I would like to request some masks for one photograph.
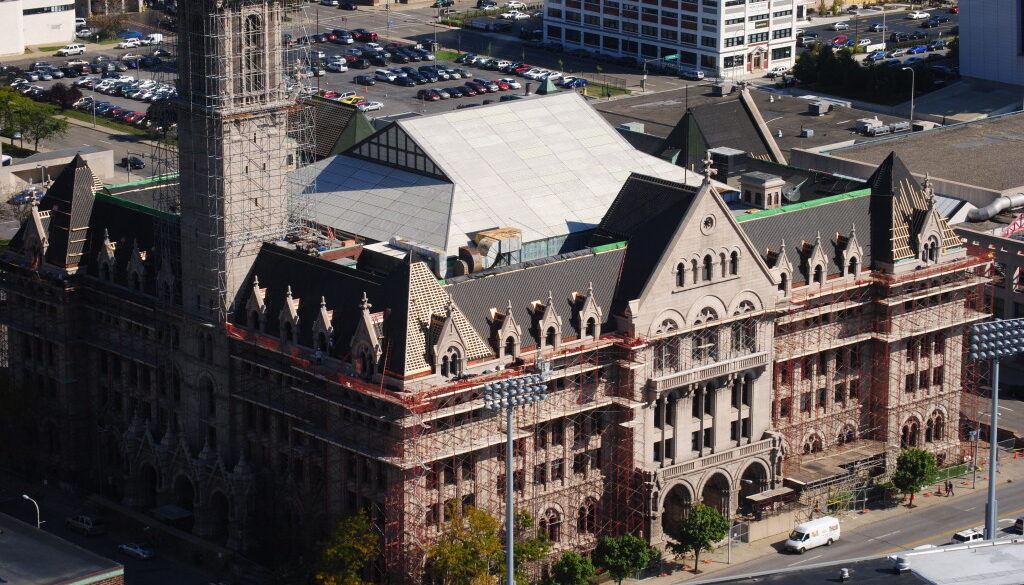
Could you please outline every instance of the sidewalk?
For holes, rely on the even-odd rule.
[[[716,572],[766,556],[780,554],[774,545],[784,539],[786,532],[782,532],[752,543],[732,545],[731,557],[732,563],[728,565],[728,549],[723,546],[711,553],[704,552],[701,556],[701,572],[698,576],[691,572],[693,556],[677,559],[685,568],[657,577],[642,580],[627,579],[625,583],[649,585],[670,585],[682,582],[715,577]],[[954,480],[955,487],[953,496],[935,495],[937,485],[930,485],[915,496],[913,509],[908,509],[904,503],[891,508],[875,509],[864,512],[840,515],[844,534],[860,530],[875,523],[908,514],[926,513],[928,509],[949,503],[951,499],[962,497],[969,494],[983,492],[988,486],[987,461],[981,461],[985,471],[979,469],[976,489],[971,489],[971,474]],[[1024,480],[1024,455],[1014,459],[1009,454],[1000,454],[997,486]],[[666,560],[671,560],[670,556],[666,556]]]

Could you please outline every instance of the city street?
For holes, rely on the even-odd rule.
[[[945,8],[934,8],[927,11],[934,17],[949,17],[949,22],[939,24],[936,28],[921,28],[922,20],[912,20],[905,17],[906,12],[884,12],[864,9],[855,14],[851,14],[840,17],[814,18],[809,23],[798,25],[801,30],[817,33],[821,41],[827,41],[838,35],[844,35],[853,39],[869,38],[873,43],[879,43],[888,39],[891,33],[925,32],[931,40],[948,35],[948,31],[954,26],[958,26],[959,14],[952,14]],[[833,22],[846,22],[851,27],[847,30],[835,31],[831,28]],[[888,29],[883,32],[869,32],[868,28],[875,24],[883,24]],[[922,45],[929,41],[921,41]]]

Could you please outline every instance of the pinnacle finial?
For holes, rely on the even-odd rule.
[[[286,294],[286,298],[291,299],[293,295],[292,293],[292,289],[290,285],[288,285],[287,288]]]
[[[104,228],[104,240],[107,242],[109,242],[109,233],[107,228]]]
[[[593,286],[592,281],[589,281],[588,283],[587,296],[588,298],[593,296]]]
[[[926,173],[925,179],[922,184],[922,191],[929,205],[934,205],[934,190],[932,181],[930,177],[930,173]]]
[[[511,314],[512,306],[511,300],[509,299],[507,303],[506,312],[506,316],[508,316]]]
[[[547,301],[547,306],[549,306],[550,307],[553,303],[553,296],[552,291],[549,290],[549,293]]]
[[[258,275],[254,275],[253,283],[253,287],[255,288],[259,288],[259,284]]]
[[[716,175],[718,171],[714,168],[713,163],[714,162],[710,152],[707,150],[705,158],[701,162],[703,163],[702,172],[706,183],[710,183],[712,176]]]
[[[320,308],[325,309],[326,307],[326,301],[324,296],[321,296]]]
[[[364,290],[360,304],[360,308],[365,312],[369,312],[369,309],[372,308],[372,304],[368,300],[366,292]]]
[[[821,234],[820,230],[818,230],[816,235],[815,246],[820,246],[821,242]]]
[[[856,235],[856,227],[855,222],[852,222],[851,225],[851,237],[852,237]]]
[[[780,253],[784,252],[786,248],[786,243],[785,239],[782,239],[781,242],[780,249]]]

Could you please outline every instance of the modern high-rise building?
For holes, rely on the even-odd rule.
[[[794,0],[705,0],[689,2],[674,0],[647,0],[628,2],[617,0],[547,0],[545,16],[545,40],[561,43],[568,49],[579,48],[615,56],[630,57],[645,61],[677,55],[681,68],[700,69],[711,75],[735,77],[761,73],[777,65],[793,66],[794,62],[796,18]]]

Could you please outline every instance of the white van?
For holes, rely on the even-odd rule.
[[[786,549],[801,554],[810,549],[823,545],[827,546],[838,540],[841,534],[840,521],[834,517],[826,516],[797,525],[784,545]]]

